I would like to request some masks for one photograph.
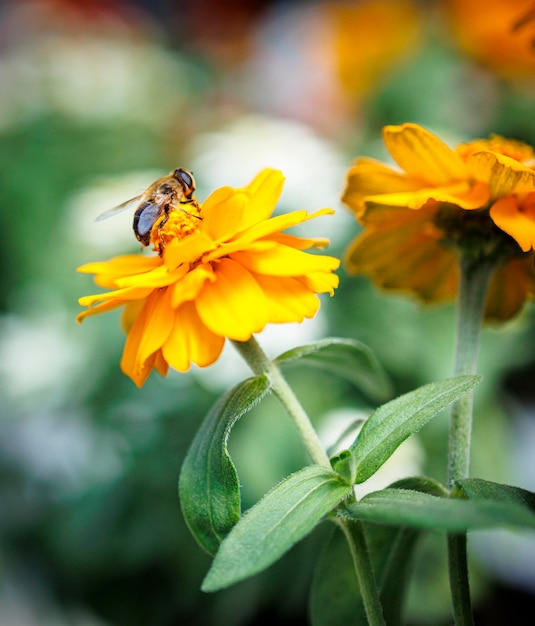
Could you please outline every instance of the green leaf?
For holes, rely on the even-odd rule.
[[[342,481],[337,474],[326,468],[314,465],[304,468],[288,477],[267,493],[258,503],[248,510],[221,544],[202,586],[203,591],[214,591],[221,589],[262,571],[276,561],[296,543],[310,533],[317,523],[335,507],[350,493],[351,487]]]
[[[373,475],[386,460],[390,457],[400,444],[412,434],[418,431],[437,413],[469,391],[480,382],[481,377],[467,375],[429,384],[401,396],[383,405],[373,412],[363,426],[351,448],[356,461],[357,473],[356,483],[363,482]]]
[[[505,503],[522,507],[530,511],[535,514],[535,493],[518,487],[484,480],[476,478],[469,478],[456,481],[456,484],[461,487],[463,491],[470,500],[484,500]]]
[[[309,601],[309,609],[312,626],[368,626],[367,620],[354,567],[345,537],[337,528],[318,562],[314,574]],[[411,529],[371,524],[363,524],[382,603],[385,620],[389,626],[401,626],[403,602],[409,579],[409,572],[417,539],[421,534]]]
[[[507,526],[535,528],[535,515],[521,506],[515,503],[483,499],[467,499],[440,497],[416,491],[389,487],[383,490],[367,494],[361,501],[349,505],[340,511],[340,515],[352,519],[431,530],[437,530],[455,533],[469,530]]]
[[[352,339],[342,338],[328,338],[312,344],[295,348],[284,353],[274,360],[281,364],[297,362],[313,365],[343,377],[372,398],[378,400],[383,400],[392,395],[391,383],[376,357],[369,347],[362,343]]]
[[[183,463],[179,480],[179,494],[182,510],[187,526],[202,548],[211,554],[215,554],[222,540],[240,518],[240,496],[238,476],[227,449],[227,443],[230,432],[237,420],[261,400],[271,388],[266,376],[257,376],[242,382],[221,398],[209,412],[197,433]]]

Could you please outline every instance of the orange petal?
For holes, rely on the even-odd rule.
[[[123,305],[125,301],[119,300],[114,300],[97,305],[78,314],[76,318],[76,322],[80,323],[87,317],[93,316],[113,310]]]
[[[140,299],[144,298],[152,292],[152,288],[130,287],[124,289],[120,289],[113,291],[93,295],[83,296],[78,301],[81,306],[85,306],[92,307],[96,302],[103,301],[120,300],[122,303],[126,301]]]
[[[302,283],[315,293],[330,293],[331,296],[334,295],[334,290],[339,286],[339,278],[335,273],[319,272],[311,272],[304,276],[297,277],[297,280]]]
[[[83,265],[76,270],[81,273],[92,273],[96,274],[95,281],[99,286],[112,289],[116,287],[116,280],[125,276],[136,275],[150,271],[161,264],[159,257],[142,255],[125,255],[103,262],[94,262]]]
[[[443,185],[462,180],[467,180],[469,176],[469,170],[461,158],[435,135],[417,124],[407,123],[400,126],[385,126],[383,130],[384,141],[393,158],[408,175],[417,179],[428,182],[432,185]]]
[[[471,155],[467,162],[477,179],[488,183],[491,198],[495,199],[515,193],[521,194],[535,191],[535,171],[510,157],[492,152],[478,152]]]
[[[504,322],[516,316],[520,311],[528,298],[532,298],[535,293],[535,271],[533,266],[534,260],[532,253],[512,260],[498,267],[490,281],[485,311],[485,320]]]
[[[517,198],[513,196],[507,196],[494,203],[490,210],[490,215],[495,224],[501,229],[513,237],[523,251],[526,252],[535,247],[535,205],[527,207],[519,206]]]
[[[166,265],[161,265],[152,270],[141,274],[117,279],[116,283],[119,288],[134,287],[145,287],[153,289],[164,287],[177,281],[183,275],[187,272],[188,266],[171,272]]]
[[[174,314],[170,304],[170,289],[162,289],[151,292],[142,310],[136,318],[128,335],[123,354],[122,363],[123,371],[128,371],[134,382],[141,380],[146,372],[146,363],[162,346],[172,329],[174,320]]]
[[[269,321],[264,293],[249,272],[238,263],[230,259],[222,259],[215,267],[216,280],[212,283],[206,283],[195,301],[200,318],[206,326],[216,334],[240,341],[248,340],[252,334],[261,331]]]
[[[175,322],[172,331],[162,349],[165,360],[175,369],[179,371],[188,371],[191,362],[195,363],[201,367],[205,367],[215,362],[223,349],[225,338],[215,334],[204,325],[199,317],[193,302],[185,302],[175,313]]]

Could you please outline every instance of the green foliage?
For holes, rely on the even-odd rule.
[[[216,591],[258,573],[276,561],[297,542],[306,536],[317,524],[323,518],[349,494],[351,487],[335,473],[319,466],[308,466],[286,478],[269,492],[241,518],[221,544],[212,565],[203,583],[203,591]]]
[[[352,339],[336,338],[327,338],[305,346],[301,346],[288,351],[276,358],[275,362],[283,365],[298,362],[318,367],[346,379],[372,398],[376,400],[383,400],[390,396],[392,392],[391,384],[383,368],[370,348],[361,342]]]
[[[462,376],[422,386],[416,390],[403,395],[381,406],[367,420],[351,447],[356,465],[356,482],[361,483],[373,475],[377,470],[392,454],[403,441],[416,432],[437,413],[462,396],[478,384],[482,378],[478,376]]]
[[[312,626],[367,626],[367,620],[355,570],[344,535],[337,529],[333,534],[318,562],[315,571],[309,601],[309,610]],[[371,524],[364,524],[365,533],[382,602],[386,623],[390,626],[398,626],[402,624],[403,599],[408,582],[412,559],[419,533],[412,529]]]
[[[359,503],[349,504],[341,514],[349,519],[404,526],[420,529],[458,533],[463,531],[507,526],[514,527],[535,528],[535,514],[531,511],[513,501],[500,501],[500,499],[478,497],[472,500],[457,498],[441,497],[408,489],[389,488],[366,495]]]
[[[265,376],[257,376],[249,379],[238,385],[219,400],[205,418],[194,439],[182,466],[179,481],[179,495],[184,517],[189,528],[201,547],[211,554],[215,553],[221,541],[228,533],[240,517],[240,496],[238,476],[234,465],[228,453],[227,442],[231,429],[238,419],[260,401],[270,388],[268,380]]]

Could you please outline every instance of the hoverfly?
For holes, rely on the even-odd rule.
[[[195,190],[195,181],[191,172],[183,168],[177,168],[165,176],[158,179],[147,188],[143,193],[120,204],[106,211],[99,216],[96,221],[100,221],[108,218],[129,208],[135,207],[133,222],[133,229],[136,237],[145,247],[150,245],[152,230],[161,215],[165,216],[158,222],[158,231],[167,221],[169,212],[176,209],[181,210],[198,219],[203,219],[194,213],[189,213],[184,205],[190,204],[197,207],[197,202],[193,195]]]

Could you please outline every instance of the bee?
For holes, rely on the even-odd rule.
[[[197,208],[198,204],[194,196],[195,188],[195,181],[191,172],[183,168],[177,168],[165,176],[158,179],[147,188],[143,193],[120,204],[102,213],[95,221],[100,221],[117,214],[129,208],[135,208],[133,220],[133,230],[136,237],[145,247],[150,245],[153,228],[157,222],[158,232],[167,221],[170,210],[180,210],[198,219],[203,219],[194,213],[190,213],[186,208],[188,204]],[[158,220],[163,215],[162,219],[158,223]]]

